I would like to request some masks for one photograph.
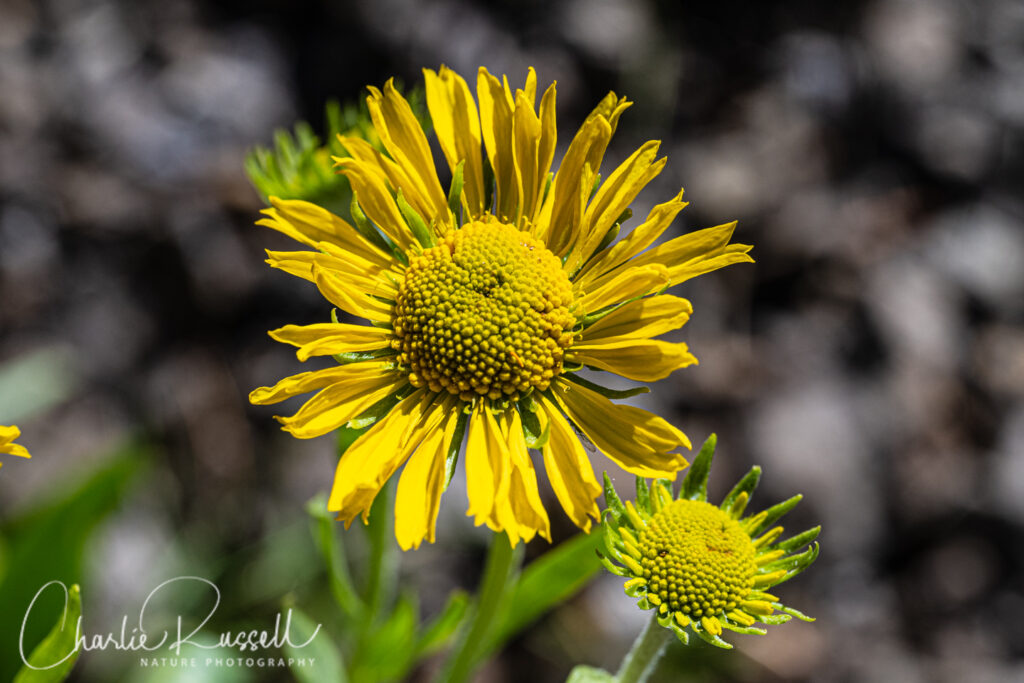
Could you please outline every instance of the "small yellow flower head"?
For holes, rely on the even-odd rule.
[[[580,435],[621,467],[637,476],[673,478],[688,463],[679,450],[691,448],[684,433],[657,415],[612,401],[639,392],[609,390],[575,374],[587,366],[640,382],[656,381],[697,362],[685,344],[657,338],[686,324],[692,309],[688,301],[665,291],[718,268],[751,261],[749,245],[732,243],[735,221],[660,241],[686,203],[681,192],[657,205],[618,240],[634,199],[666,166],[657,141],[648,141],[615,167],[601,163],[628,100],[609,92],[571,136],[556,134],[556,85],[540,90],[533,68],[520,89],[480,68],[473,87],[460,75],[445,67],[424,71],[426,101],[434,136],[448,166],[439,172],[427,130],[392,82],[370,90],[367,108],[379,146],[363,135],[341,135],[337,167],[352,188],[351,223],[312,202],[272,198],[261,223],[300,242],[303,250],[269,253],[269,265],[313,283],[330,304],[367,324],[334,321],[273,330],[274,339],[296,346],[299,360],[330,355],[339,365],[294,375],[250,393],[253,404],[273,404],[301,394],[313,394],[295,414],[277,419],[296,438],[315,438],[342,427],[364,430],[340,458],[327,507],[347,522],[366,516],[381,487],[401,469],[395,503],[395,534],[403,549],[433,540],[440,499],[457,465],[466,471],[469,516],[516,541],[550,536],[550,520],[541,499],[537,471],[540,462],[564,511],[585,532],[601,514],[596,500],[601,490]],[[556,140],[569,140],[564,157],[555,161]]]
[[[8,454],[26,458],[31,457],[26,448],[19,445],[12,442],[19,437],[21,433],[18,427],[14,426],[4,426],[0,425],[0,454]],[[3,463],[0,463],[1,468]]]
[[[637,478],[637,503],[622,503],[606,474],[605,492],[608,508],[605,514],[605,554],[601,559],[608,571],[627,578],[624,592],[637,599],[641,609],[657,609],[659,624],[674,631],[682,642],[688,643],[687,627],[707,642],[723,648],[733,647],[720,637],[724,629],[741,633],[765,634],[753,624],[781,624],[795,616],[808,622],[812,619],[780,603],[777,597],[764,592],[805,570],[818,556],[818,526],[784,541],[778,541],[783,528],[770,526],[799,502],[799,495],[748,518],[742,515],[761,474],[756,466],[730,492],[719,507],[707,502],[706,484],[715,445],[714,435],[706,442],[682,484],[678,498],[673,498],[670,481],[658,480],[650,488],[644,479]],[[802,553],[794,553],[809,543],[810,547]]]

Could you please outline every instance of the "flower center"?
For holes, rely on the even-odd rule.
[[[641,562],[649,591],[654,593],[674,611],[678,611],[696,619],[733,610],[751,591],[756,571],[755,550],[749,537],[735,520],[717,507],[702,501],[676,500],[664,508],[652,518],[638,539],[642,556]]]
[[[397,297],[392,320],[399,363],[408,369],[411,384],[438,392],[443,389],[468,401],[477,396],[517,398],[533,388],[544,390],[562,369],[563,349],[571,343],[574,318],[569,309],[572,299],[571,285],[559,259],[538,240],[514,227],[496,222],[471,222],[447,236],[443,242],[412,259]]]

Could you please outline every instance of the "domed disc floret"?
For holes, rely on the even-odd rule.
[[[674,612],[680,612],[695,620],[733,610],[751,590],[756,572],[755,550],[748,535],[734,519],[717,507],[703,501],[675,500],[655,515],[638,538],[644,577],[648,582],[648,592],[654,594]]]
[[[533,389],[545,390],[562,368],[564,349],[570,344],[575,320],[569,309],[573,299],[571,285],[559,259],[534,237],[512,226],[493,221],[475,221],[448,235],[443,242],[412,259],[396,299],[392,321],[395,337],[391,345],[398,353],[398,363],[408,369],[411,384],[438,392],[444,390],[467,401],[479,396],[515,399]]]

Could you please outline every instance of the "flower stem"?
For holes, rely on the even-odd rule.
[[[616,677],[617,683],[644,683],[654,671],[661,656],[674,635],[670,629],[661,627],[657,622],[657,617],[655,613],[634,642],[630,650],[623,659]]]
[[[522,545],[513,550],[506,534],[500,533],[493,536],[476,600],[475,609],[456,646],[449,658],[438,680],[444,683],[464,683],[471,675],[483,656],[501,607],[509,579],[517,570],[522,560]]]

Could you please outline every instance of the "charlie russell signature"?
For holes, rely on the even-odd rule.
[[[155,588],[144,601],[138,615],[138,625],[129,630],[127,614],[123,616],[119,631],[89,634],[83,631],[83,617],[79,617],[76,626],[74,645],[60,660],[49,663],[29,664],[25,649],[25,628],[36,602],[48,589],[58,589],[64,592],[64,609],[60,630],[69,627],[66,623],[69,603],[69,590],[63,582],[51,581],[41,587],[29,605],[23,620],[19,640],[19,653],[24,664],[30,669],[45,670],[59,666],[80,651],[108,650],[155,652],[163,648],[177,656],[181,655],[182,646],[188,645],[209,650],[223,648],[236,649],[240,652],[253,652],[258,650],[288,646],[297,649],[305,648],[319,633],[321,625],[317,625],[312,635],[303,643],[296,643],[291,640],[292,610],[288,609],[282,622],[282,613],[277,613],[273,630],[226,631],[219,634],[215,642],[210,642],[208,633],[201,643],[197,638],[200,632],[215,614],[221,600],[220,589],[212,582],[201,577],[183,576],[166,580]],[[168,586],[177,582],[197,582],[212,589],[215,599],[212,607],[199,624],[190,630],[183,625],[183,615],[178,615],[175,622],[176,626],[172,631],[165,630],[157,634],[147,632],[143,625],[150,601]]]

